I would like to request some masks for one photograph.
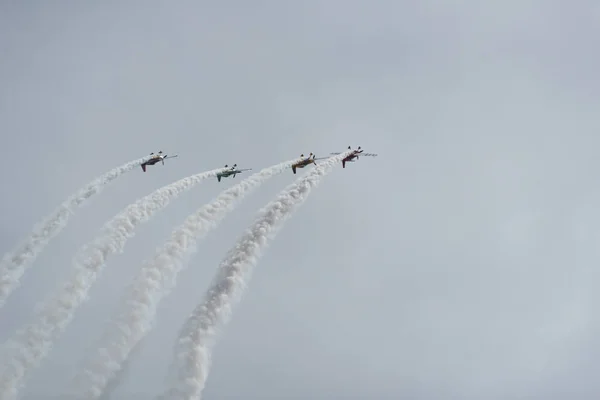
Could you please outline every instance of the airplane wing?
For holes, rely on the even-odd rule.
[[[374,153],[363,153],[358,156],[368,156],[375,157],[378,155]]]
[[[239,172],[248,171],[253,170],[251,169],[240,169]]]
[[[336,152],[332,153],[329,154],[333,155],[338,155],[343,153],[340,152]]]
[[[164,159],[171,158],[179,157],[178,156],[178,154],[174,154],[176,155],[166,156],[165,155]]]

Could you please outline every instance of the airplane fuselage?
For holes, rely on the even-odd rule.
[[[217,179],[220,183],[222,177],[228,177],[232,175],[235,179],[236,174],[241,172],[242,171],[229,169],[218,173],[217,174]]]
[[[358,158],[358,157],[360,153],[359,153],[355,151],[356,152],[354,152],[342,160],[345,162],[349,162],[352,161],[356,158]]]
[[[349,162],[354,160],[355,157],[356,159],[356,155],[352,154],[353,155],[350,155],[343,159],[344,162]]]
[[[144,172],[146,172],[146,167],[150,165],[154,165],[159,162],[162,161],[163,161],[163,157],[159,156],[155,157],[154,157],[145,162],[141,164],[141,167]]]
[[[221,172],[217,175],[223,177],[227,177],[233,175],[234,175],[240,172],[239,170],[228,170]]]
[[[245,171],[249,171],[252,169],[240,169],[236,168],[237,164],[235,164],[231,167],[229,169],[227,165],[226,164],[224,169],[223,169],[215,175],[220,183],[221,179],[221,178],[226,177],[233,176],[233,178],[235,178],[237,174],[241,173]]]
[[[295,164],[295,167],[298,168],[303,168],[308,165],[312,163],[313,164],[315,164],[314,160],[310,159],[308,160],[303,160]]]
[[[149,160],[144,163],[146,165],[154,165],[162,160],[161,156],[156,158],[153,158]]]
[[[312,163],[316,165],[315,160],[311,158],[309,158],[300,161],[292,165],[292,170],[294,174],[296,173],[296,169],[299,168],[303,168]]]
[[[342,165],[344,169],[345,167],[346,162],[355,162],[355,157],[357,160],[359,156],[362,151],[355,150],[355,151],[346,157],[342,160]]]
[[[162,162],[164,166],[164,160],[168,158],[173,158],[179,156],[176,154],[171,156],[167,156],[167,154],[163,154],[161,150],[158,154],[150,153],[151,157],[148,160],[141,164],[141,167],[144,172],[146,172],[146,168],[147,166],[151,166],[157,164],[158,162]]]

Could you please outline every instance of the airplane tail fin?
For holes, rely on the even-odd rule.
[[[146,165],[144,164],[142,164],[141,167],[144,173],[145,171],[146,173]]]
[[[295,175],[296,173],[296,166],[292,166],[292,170]]]
[[[221,180],[221,176],[219,175],[217,177],[219,183]]]
[[[345,167],[345,163],[347,162],[343,160],[342,163],[344,169]]]

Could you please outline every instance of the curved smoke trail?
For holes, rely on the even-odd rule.
[[[56,236],[66,225],[73,212],[94,195],[99,193],[108,184],[115,180],[120,176],[145,162],[150,157],[145,157],[124,164],[111,170],[90,182],[64,201],[54,212],[35,225],[30,236],[21,243],[10,253],[5,254],[0,264],[0,308],[3,307],[10,294],[18,287],[19,281],[25,272],[52,238]]]
[[[171,388],[162,395],[159,399],[180,400],[199,399],[209,372],[210,360],[210,347],[215,336],[217,325],[225,323],[228,319],[234,302],[239,297],[249,278],[252,267],[256,264],[261,252],[282,226],[284,221],[292,215],[293,211],[306,200],[311,191],[332,168],[334,164],[344,158],[349,152],[331,158],[317,167],[306,176],[301,178],[280,193],[277,199],[266,206],[257,220],[238,241],[219,266],[218,274],[206,294],[204,302],[198,305],[190,317],[183,326],[175,348],[175,372],[176,380]]]
[[[290,167],[296,160],[291,160],[262,170],[223,192],[212,202],[204,206],[188,217],[182,225],[173,231],[171,238],[157,251],[153,260],[145,263],[138,277],[127,291],[128,294],[118,312],[103,335],[97,350],[87,361],[75,378],[69,397],[80,399],[99,399],[108,384],[121,369],[122,364],[128,357],[131,351],[149,331],[159,302],[174,288],[177,275],[184,266],[185,262],[195,250],[196,241],[212,229],[248,194],[270,178]]]
[[[213,170],[190,176],[163,187],[144,197],[127,207],[104,226],[102,234],[96,239],[83,247],[74,258],[74,269],[71,279],[50,299],[46,301],[38,312],[37,321],[18,331],[6,345],[6,351],[12,355],[3,358],[0,373],[0,399],[4,400],[16,395],[19,386],[29,371],[37,366],[50,350],[53,343],[64,330],[71,320],[75,310],[86,298],[88,292],[105,263],[108,256],[122,251],[128,239],[134,236],[137,225],[147,221],[157,212],[163,209],[175,198],[207,178],[216,176],[223,168]]]

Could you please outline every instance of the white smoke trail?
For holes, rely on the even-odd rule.
[[[197,240],[208,233],[212,229],[248,194],[270,178],[290,167],[296,160],[291,160],[264,169],[226,190],[210,203],[202,207],[186,219],[182,225],[173,231],[169,240],[158,249],[153,259],[145,263],[138,277],[131,285],[117,314],[104,332],[97,350],[87,361],[75,378],[68,397],[80,399],[98,399],[109,382],[113,380],[131,351],[150,330],[157,306],[161,299],[169,294],[175,285],[177,275],[184,266],[186,260],[194,252]]]
[[[262,214],[240,239],[221,263],[216,277],[206,294],[204,302],[198,305],[182,328],[175,349],[175,370],[176,382],[158,399],[180,400],[199,399],[207,378],[210,361],[210,348],[215,337],[217,325],[225,323],[228,319],[233,305],[246,285],[252,268],[256,264],[261,252],[282,226],[284,221],[291,216],[294,210],[305,201],[311,191],[332,168],[334,164],[344,158],[349,152],[331,158],[317,167],[306,176],[299,179],[279,194],[278,198],[263,209]]]
[[[134,236],[136,226],[147,221],[157,212],[163,209],[175,198],[207,178],[216,176],[224,168],[220,168],[187,177],[159,189],[128,206],[105,225],[102,234],[96,239],[83,247],[74,258],[74,267],[72,278],[50,299],[46,301],[38,312],[38,321],[17,332],[13,338],[6,344],[7,353],[11,353],[11,357],[3,357],[0,373],[0,399],[7,400],[16,394],[19,386],[29,371],[37,366],[50,350],[52,344],[65,329],[71,320],[75,310],[86,298],[88,292],[109,255],[122,252],[128,239]]]
[[[145,162],[150,157],[145,157],[124,164],[111,170],[90,182],[64,201],[54,212],[35,225],[29,237],[22,242],[10,253],[5,254],[0,264],[0,308],[4,306],[7,299],[14,290],[18,287],[20,279],[51,239],[57,235],[66,225],[71,215],[90,198],[101,191],[107,185],[125,173]]]

